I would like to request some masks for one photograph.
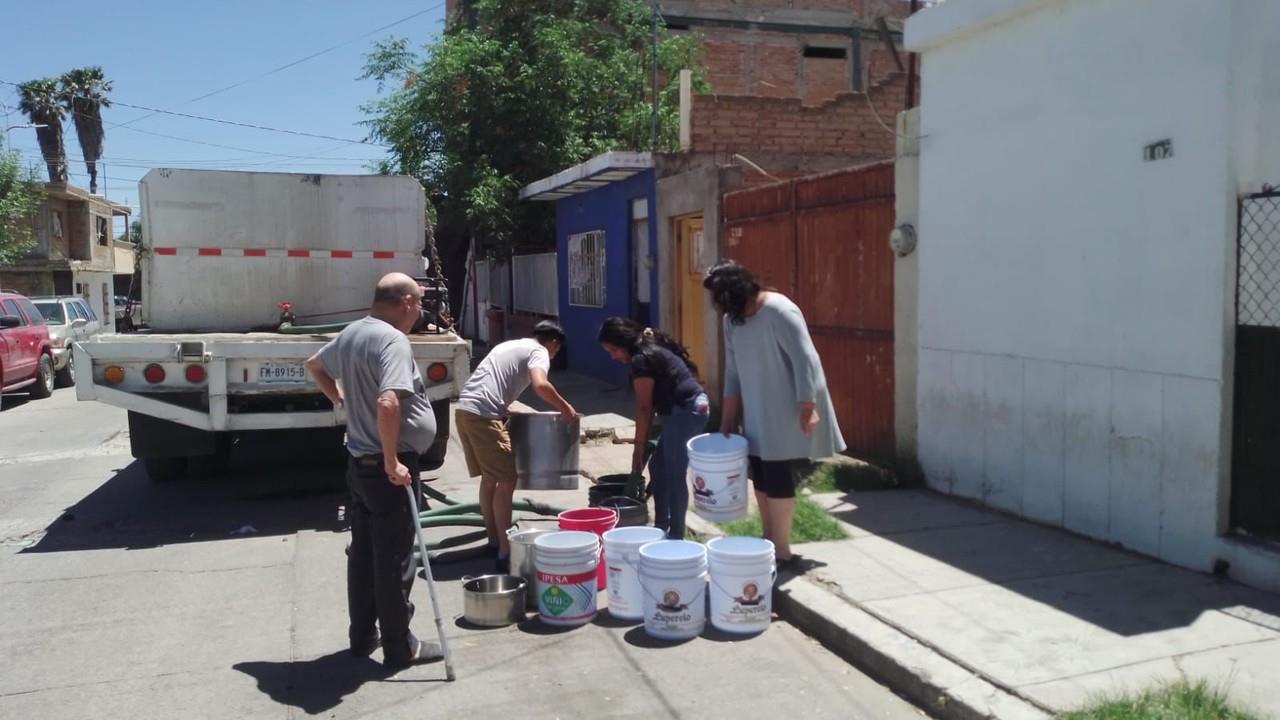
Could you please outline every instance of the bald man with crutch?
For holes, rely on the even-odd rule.
[[[395,670],[444,658],[450,680],[453,674],[429,567],[426,571],[440,644],[420,640],[408,629],[413,607],[409,598],[414,576],[413,544],[419,528],[416,505],[420,455],[432,445],[436,431],[435,417],[407,335],[421,314],[422,289],[410,276],[392,272],[378,281],[369,315],[350,324],[305,364],[322,393],[347,414],[347,430],[349,509],[352,537],[348,558],[349,647],[354,656],[368,657],[381,643],[384,665]]]

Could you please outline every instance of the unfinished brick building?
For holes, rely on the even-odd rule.
[[[904,0],[665,0],[658,5],[661,20],[674,32],[694,32],[703,38],[703,64],[713,94],[800,98],[806,104],[817,104],[835,97],[836,93],[861,91],[901,70],[884,42],[885,29],[897,44],[901,36],[901,25],[911,6]]]

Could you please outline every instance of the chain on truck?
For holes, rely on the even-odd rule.
[[[470,345],[448,328],[447,292],[437,265],[433,279],[423,277],[422,257],[427,235],[425,193],[411,177],[314,175],[171,169],[153,169],[139,183],[145,248],[141,248],[143,333],[105,335],[74,347],[77,399],[96,401],[128,409],[131,450],[155,481],[180,477],[192,460],[225,470],[235,435],[307,428],[340,428],[346,424],[343,410],[334,408],[309,379],[302,364],[346,324],[366,314],[377,278],[396,270],[416,277],[424,288],[424,311],[409,340],[426,382],[439,429],[435,442],[423,459],[424,470],[442,465],[449,435],[449,408],[470,371]]]

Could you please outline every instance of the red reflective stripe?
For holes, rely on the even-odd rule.
[[[258,248],[247,248],[243,250],[244,257],[265,257],[267,253],[266,249]]]
[[[331,258],[353,258],[353,251],[349,250],[331,250]]]
[[[374,251],[372,256],[376,259],[394,259],[395,253],[392,251]]]
[[[310,257],[310,250],[304,249],[290,249],[286,252],[288,257]]]
[[[158,255],[177,255],[177,247],[154,247],[154,253]]]
[[[198,256],[222,256],[222,248],[198,248],[197,252]]]

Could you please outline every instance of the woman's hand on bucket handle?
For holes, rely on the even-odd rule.
[[[819,417],[816,411],[816,403],[812,402],[801,402],[799,405],[799,421],[800,427],[803,433],[807,434],[811,433],[813,429],[820,422]]]

